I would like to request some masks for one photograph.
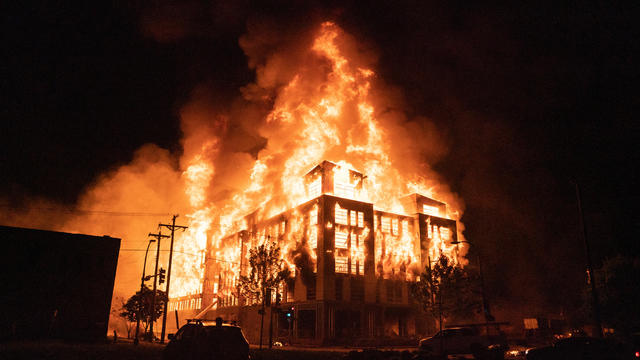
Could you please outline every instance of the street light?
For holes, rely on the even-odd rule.
[[[482,303],[485,320],[485,324],[488,336],[488,323],[494,320],[493,316],[490,313],[489,305],[486,298],[486,297],[483,272],[481,259],[478,253],[476,255],[479,268],[479,274],[480,278],[481,292]],[[474,246],[474,244],[465,240],[460,241],[454,241],[450,243],[453,244],[458,245],[462,243],[466,243],[470,245],[470,246]]]
[[[136,329],[134,341],[134,345],[138,345],[139,341],[138,337],[139,331],[140,322],[140,318],[142,310],[142,296],[144,288],[147,258],[148,252],[150,245],[156,241],[155,239],[150,239],[146,249],[141,280],[140,295],[141,295],[140,302],[138,308],[138,313],[136,317]]]

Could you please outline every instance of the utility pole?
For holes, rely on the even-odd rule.
[[[155,307],[156,296],[157,286],[157,279],[159,258],[161,239],[170,237],[167,235],[162,235],[160,228],[157,234],[149,233],[148,236],[157,238],[157,247],[155,267],[154,274],[153,291],[152,296],[151,310],[150,319],[150,327],[151,341],[153,341],[154,333],[153,327],[154,323]]]
[[[176,219],[179,215],[177,214],[172,216],[172,224],[159,224],[160,227],[165,227],[171,230],[171,237],[168,268],[167,277],[167,281],[166,290],[167,300],[164,305],[164,306],[161,335],[161,343],[165,343],[164,342],[166,327],[166,322],[168,307],[168,303],[170,286],[172,263],[172,258],[174,241],[174,237],[175,229],[179,229],[184,230],[188,228],[184,226],[175,225]]]
[[[596,332],[595,337],[601,338],[603,337],[602,330],[602,326],[600,314],[599,300],[596,285],[596,280],[591,261],[590,250],[589,244],[587,239],[587,235],[583,212],[581,204],[581,196],[579,187],[577,182],[575,182],[575,188],[580,221],[585,253],[588,279],[591,286],[592,305],[593,311],[593,317],[596,328]]]
[[[143,266],[143,270],[141,279],[140,296],[140,302],[138,308],[138,312],[136,318],[136,328],[134,341],[134,345],[138,345],[139,341],[139,335],[140,319],[142,312],[143,301],[144,295],[144,283],[146,280],[146,267],[148,251],[151,244],[157,240],[150,239],[145,252],[145,256]]]

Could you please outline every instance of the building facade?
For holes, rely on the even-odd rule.
[[[266,344],[270,318],[272,317],[274,338],[297,343],[317,344],[340,343],[385,338],[405,338],[431,332],[433,324],[412,300],[409,287],[434,257],[434,241],[451,243],[457,239],[456,221],[446,218],[446,204],[418,194],[411,194],[400,199],[404,209],[404,213],[395,213],[378,210],[372,203],[355,200],[365,178],[363,174],[350,170],[337,176],[337,165],[326,160],[308,173],[305,182],[312,199],[297,207],[265,220],[255,213],[245,217],[246,228],[224,239],[224,244],[234,244],[239,252],[239,264],[229,264],[212,256],[207,258],[202,294],[171,300],[170,308],[185,318],[199,314],[206,318],[222,317],[226,320],[239,322],[252,344],[260,341],[260,305],[240,296],[238,280],[240,274],[245,275],[249,272],[248,250],[266,241],[277,242],[295,275],[272,294],[273,303],[280,299],[278,308],[267,308],[262,339]]]

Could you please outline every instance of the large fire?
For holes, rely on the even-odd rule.
[[[462,215],[454,197],[434,179],[421,172],[425,165],[420,162],[420,154],[410,148],[398,150],[393,148],[411,147],[413,142],[398,140],[398,133],[410,136],[418,136],[402,129],[400,123],[389,123],[389,109],[379,107],[385,104],[373,95],[375,74],[373,70],[360,65],[358,59],[347,56],[353,49],[353,43],[335,23],[324,22],[306,52],[309,62],[301,66],[275,97],[272,109],[259,129],[260,135],[268,139],[268,144],[256,155],[250,170],[250,181],[245,188],[236,188],[233,194],[222,200],[206,199],[206,191],[216,170],[212,158],[204,155],[211,152],[212,142],[203,143],[200,153],[195,153],[183,175],[186,179],[186,189],[192,211],[187,215],[189,230],[179,238],[171,298],[201,292],[205,256],[211,256],[220,262],[223,269],[238,274],[241,260],[238,242],[223,240],[229,235],[245,229],[244,216],[258,209],[258,218],[267,219],[286,210],[291,209],[318,195],[317,186],[305,184],[305,173],[326,158],[338,164],[334,176],[335,189],[333,195],[371,203],[381,210],[398,214],[408,213],[399,200],[404,194],[417,193],[448,202],[446,213],[436,215],[456,220]],[[376,248],[376,262],[401,264],[406,268],[419,265],[414,242],[404,231],[404,236],[388,240],[384,250]],[[443,253],[457,260],[456,246],[450,243],[448,235],[444,232],[433,237],[429,253],[434,258]],[[296,247],[296,235],[303,227],[293,222],[288,240],[283,247],[283,258],[288,261]],[[361,187],[355,188],[349,178],[351,169],[367,175]],[[351,247],[351,258],[359,259],[365,256],[358,244]],[[263,242],[271,235],[265,231],[259,236]],[[365,231],[375,231],[370,224],[365,224]],[[407,226],[395,222],[381,226]],[[307,234],[311,243],[315,234]]]
[[[252,213],[256,219],[266,220],[285,211],[296,211],[297,206],[321,194],[319,181],[308,183],[306,174],[325,159],[335,164],[332,195],[375,204],[375,210],[401,215],[409,213],[400,200],[405,195],[417,193],[447,203],[446,208],[424,208],[421,212],[458,221],[462,214],[462,203],[428,166],[427,161],[444,148],[435,128],[424,117],[413,122],[405,112],[398,92],[382,82],[376,74],[370,55],[351,37],[332,22],[324,22],[310,36],[302,35],[292,40],[297,44],[266,50],[273,41],[260,28],[239,41],[256,71],[256,82],[242,88],[242,110],[220,111],[209,104],[205,89],[194,89],[193,99],[181,110],[183,152],[179,156],[154,145],[145,145],[135,154],[131,163],[104,174],[80,197],[77,207],[95,212],[55,220],[32,213],[9,216],[8,222],[20,226],[39,226],[55,230],[121,237],[123,241],[116,280],[116,294],[127,297],[138,289],[147,233],[155,231],[159,220],[166,221],[172,214],[179,213],[178,224],[189,226],[186,231],[177,233],[170,293],[171,298],[202,292],[206,260],[219,261],[221,271],[237,275],[242,260],[240,246],[228,236],[246,228],[245,217]],[[336,224],[304,223],[305,216],[290,216],[281,254],[292,268],[296,265],[292,255],[300,250],[299,237],[308,239],[307,247],[314,248],[319,227],[335,227],[337,241],[374,233],[376,273],[385,277],[390,269],[420,269],[415,239],[393,229],[405,229],[406,222],[382,217],[380,225],[363,223],[358,212],[336,209]],[[429,256],[447,255],[460,262],[465,249],[452,244],[445,227],[430,226]],[[348,256],[357,267],[362,266],[366,253],[362,243],[352,241],[349,249],[342,249],[342,258],[336,257],[336,270],[343,271]],[[253,236],[261,242],[282,233],[285,224],[269,226]],[[160,263],[167,267],[168,241],[162,241]],[[358,186],[354,185],[351,175],[355,171],[365,176]],[[124,211],[125,216],[106,216],[104,210]],[[344,225],[348,219],[350,224],[357,224],[357,235]],[[306,262],[314,263],[316,254],[308,250]],[[149,216],[139,212],[166,213],[166,217]],[[461,241],[463,226],[457,222],[457,239]],[[385,228],[390,236],[379,242]]]

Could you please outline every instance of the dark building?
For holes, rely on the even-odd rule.
[[[245,217],[246,228],[224,239],[220,243],[238,249],[239,264],[217,259],[212,248],[205,264],[205,275],[201,294],[171,299],[169,309],[178,311],[185,319],[201,312],[204,317],[212,319],[218,316],[240,323],[252,344],[259,341],[260,328],[259,305],[239,295],[237,286],[238,274],[248,274],[248,250],[267,240],[277,241],[296,276],[277,290],[281,298],[281,311],[274,315],[274,333],[276,338],[301,343],[316,344],[339,343],[387,338],[399,340],[432,332],[433,320],[427,318],[410,296],[410,284],[431,259],[435,259],[441,249],[433,242],[446,246],[457,239],[456,221],[446,218],[446,204],[418,194],[407,195],[398,200],[404,210],[397,213],[381,211],[374,208],[374,204],[356,200],[366,176],[353,170],[337,169],[338,165],[325,161],[307,173],[306,184],[311,200],[294,208],[267,219],[260,219],[256,212]],[[268,331],[269,311],[266,311],[264,337]]]
[[[2,247],[0,254],[0,283],[2,287],[0,298],[0,337],[4,339],[27,339],[54,338],[89,341],[102,339],[106,336],[121,239],[30,229],[0,226],[0,240]]]

